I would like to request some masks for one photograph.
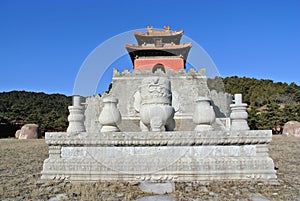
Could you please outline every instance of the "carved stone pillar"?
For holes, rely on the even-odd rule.
[[[248,130],[250,129],[247,122],[248,114],[246,110],[247,109],[247,105],[246,103],[242,103],[242,94],[235,94],[234,97],[234,104],[230,104],[231,112],[230,116],[231,122],[231,130]]]
[[[67,132],[72,133],[76,133],[85,132],[84,119],[84,106],[81,105],[81,97],[77,95],[76,95],[74,96],[73,97],[73,105],[68,107],[70,113],[68,117],[69,125],[67,129]]]
[[[117,125],[121,122],[121,116],[120,112],[117,107],[118,99],[116,98],[111,97],[107,97],[103,99],[103,102],[104,106],[101,113],[100,112],[99,121],[102,126],[101,131],[102,132],[118,132],[120,131]]]
[[[205,97],[199,97],[196,101],[196,105],[195,110],[193,116],[193,122],[198,125],[195,127],[195,131],[202,131],[209,130],[213,130],[213,128],[211,125],[215,120],[215,113],[210,103],[211,100],[209,98]]]

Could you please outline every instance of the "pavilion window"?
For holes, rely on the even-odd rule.
[[[155,47],[162,47],[162,38],[156,38],[154,39],[155,43]]]

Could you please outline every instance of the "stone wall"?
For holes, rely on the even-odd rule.
[[[105,94],[101,97],[99,96],[89,97],[86,99],[85,124],[87,131],[94,131],[99,128],[100,124],[96,122],[102,109],[102,98],[108,96],[112,96],[118,98],[119,101],[118,106],[122,116],[122,122],[120,126],[121,130],[126,131],[137,131],[130,128],[134,128],[139,119],[139,114],[136,109],[139,104],[139,88],[141,85],[143,79],[150,76],[159,76],[166,77],[171,81],[172,99],[172,105],[176,111],[174,119],[179,123],[175,130],[193,130],[194,125],[192,122],[192,118],[195,106],[195,101],[198,96],[210,97],[212,100],[212,104],[214,108],[217,118],[221,118],[228,117],[230,111],[229,104],[231,103],[232,99],[231,95],[223,92],[210,91],[207,86],[205,69],[201,69],[197,72],[193,69],[191,69],[187,72],[183,69],[176,72],[170,69],[166,73],[159,71],[153,73],[150,71],[146,71],[142,73],[138,70],[134,70],[132,73],[127,70],[121,73],[116,70],[114,72],[112,82],[112,87],[109,94]]]

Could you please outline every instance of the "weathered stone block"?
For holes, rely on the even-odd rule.
[[[162,201],[176,201],[176,199],[174,197],[165,195],[156,195],[154,196],[146,196],[138,199],[135,201],[159,201],[157,200]]]
[[[157,194],[161,194],[160,195],[173,192],[175,190],[175,186],[174,182],[165,182],[161,183],[145,182],[141,182],[139,186],[140,190],[142,190],[144,192]]]

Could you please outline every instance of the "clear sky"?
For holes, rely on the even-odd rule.
[[[23,90],[50,93],[62,93],[71,96],[77,74],[86,57],[100,44],[114,36],[130,30],[144,28],[150,25],[156,28],[161,28],[165,25],[169,25],[172,30],[184,30],[186,35],[201,45],[214,61],[221,76],[224,77],[237,75],[260,79],[270,79],[276,82],[283,82],[300,84],[300,0],[294,0],[215,0],[175,1],[164,0],[132,1],[102,1],[50,0],[46,1],[36,0],[0,0],[0,91]],[[115,64],[114,68],[133,68],[128,56],[123,61]],[[99,83],[98,92],[106,89],[109,83]]]

